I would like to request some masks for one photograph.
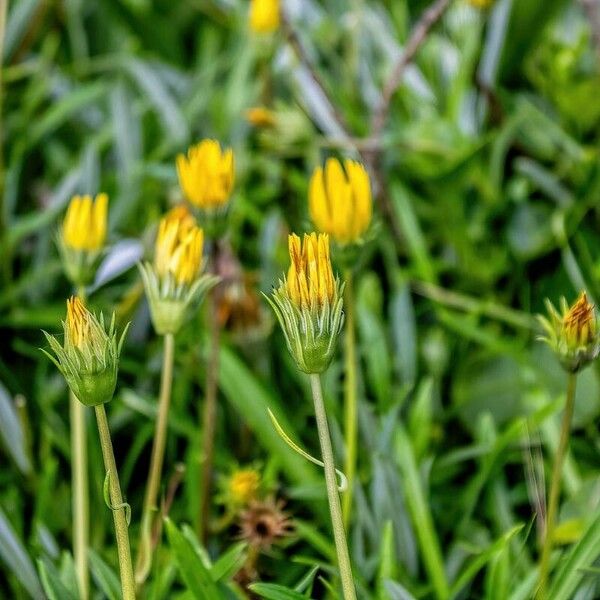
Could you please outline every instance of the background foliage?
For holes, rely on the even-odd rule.
[[[9,3],[3,47],[1,184],[0,395],[0,595],[12,598],[43,597],[42,585],[66,599],[73,596],[67,394],[63,380],[39,351],[42,328],[56,332],[70,291],[62,273],[53,237],[67,201],[73,193],[109,192],[112,252],[91,297],[94,308],[117,311],[120,322],[133,321],[124,351],[118,395],[108,408],[123,487],[133,510],[132,537],[135,541],[153,428],[162,347],[152,332],[135,261],[150,243],[156,220],[179,196],[173,157],[200,137],[215,137],[236,150],[237,177],[230,245],[261,290],[268,290],[285,266],[285,234],[310,228],[306,203],[308,177],[315,165],[330,154],[356,156],[355,145],[381,144],[381,174],[396,227],[380,212],[375,238],[363,254],[357,283],[360,368],[360,477],[350,538],[361,598],[528,598],[535,580],[536,530],[544,473],[556,446],[564,377],[555,358],[535,341],[534,313],[542,310],[544,297],[573,299],[579,288],[600,299],[598,46],[587,2],[500,0],[487,12],[455,0],[419,50],[393,100],[382,139],[365,140],[384,83],[425,3],[405,0],[285,1],[288,18],[353,138],[346,138],[331,107],[281,32],[261,38],[247,31],[247,2],[232,0],[60,2],[21,0]],[[286,354],[279,330],[253,339],[226,334],[221,356],[217,469],[224,476],[237,464],[258,463],[269,488],[285,499],[297,533],[260,560],[261,579],[292,587],[307,576],[303,589],[314,598],[324,597],[333,559],[321,473],[288,449],[272,427],[265,408],[272,407],[289,435],[313,451],[318,446],[307,384]],[[165,469],[165,486],[180,464],[185,467],[148,592],[150,598],[194,597],[196,587],[187,575],[211,568],[186,526],[197,514],[198,427],[207,351],[204,314],[177,341],[175,386]],[[594,365],[580,377],[571,450],[564,476],[565,497],[560,516],[564,556],[552,582],[554,598],[598,597],[596,558],[600,553],[599,369]],[[91,428],[92,569],[98,597],[117,598],[111,516],[102,499],[103,468],[95,433]],[[224,581],[239,567],[243,550],[228,530],[207,548]],[[339,357],[324,380],[336,447],[341,458],[341,364]],[[259,104],[275,110],[274,127],[250,126],[243,111]],[[295,597],[262,590],[270,599]]]

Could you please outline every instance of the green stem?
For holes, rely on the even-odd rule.
[[[104,463],[109,478],[109,492],[113,515],[117,544],[122,592],[123,600],[135,600],[136,595],[134,575],[132,565],[128,529],[125,506],[123,501],[108,423],[104,405],[97,405],[95,409]]]
[[[550,557],[552,549],[560,491],[563,466],[569,442],[571,425],[574,409],[577,374],[571,372],[568,377],[566,404],[562,419],[559,443],[554,460],[551,483],[544,539],[540,563],[539,581],[536,596],[537,600],[547,600],[547,584],[550,567]]]
[[[73,524],[73,551],[80,596],[82,600],[87,600],[89,596],[89,573],[87,561],[87,553],[89,542],[89,491],[88,468],[87,436],[85,419],[86,415],[86,408],[71,391],[69,396],[70,410],[71,434],[72,498]],[[86,301],[85,288],[80,286],[77,293],[84,304]]]
[[[218,319],[218,305],[216,287],[210,292],[211,304],[211,312],[209,320],[211,325],[210,338],[210,355],[207,367],[204,408],[202,418],[202,462],[200,488],[200,503],[198,521],[198,537],[204,544],[207,540],[211,489],[214,455],[214,447],[216,423],[216,406],[218,387],[219,355],[220,347],[220,325]],[[215,257],[217,251],[215,246]]]
[[[87,563],[87,551],[89,539],[89,497],[87,461],[87,439],[85,424],[85,407],[71,391],[70,396],[71,441],[73,531],[73,552],[81,600],[86,600],[89,596],[89,575]]]
[[[345,472],[348,482],[348,488],[343,498],[343,513],[344,527],[349,528],[353,497],[353,489],[357,463],[357,385],[356,362],[355,317],[353,278],[352,270],[348,269],[344,277],[346,285],[345,290],[345,300],[344,304],[346,316],[345,331],[345,375],[344,398],[345,443],[346,449]]]
[[[337,485],[333,452],[322,393],[320,378],[319,374],[311,374],[310,379],[315,409],[315,413],[324,469],[328,500],[342,586],[344,600],[356,600],[356,594],[354,586],[348,549]]]
[[[152,527],[154,520],[154,513],[157,507],[157,500],[162,471],[165,450],[172,385],[174,354],[174,337],[172,333],[164,334],[164,349],[158,410],[150,464],[143,507],[138,554],[136,564],[136,582],[139,586],[145,581],[150,571],[152,560]]]

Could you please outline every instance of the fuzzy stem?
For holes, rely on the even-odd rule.
[[[151,458],[144,501],[135,576],[137,585],[143,584],[149,574],[152,562],[152,528],[161,478],[165,449],[168,424],[168,418],[172,387],[174,352],[174,336],[171,332],[164,335],[164,349],[159,400]]]
[[[337,485],[333,452],[322,393],[320,378],[319,374],[311,374],[310,379],[315,409],[315,413],[324,469],[328,500],[342,586],[344,600],[356,600],[356,594],[354,586],[348,549]]]
[[[89,596],[89,573],[87,561],[87,554],[89,542],[89,493],[87,436],[85,419],[86,415],[86,408],[71,391],[69,395],[71,434],[72,497],[73,525],[73,553],[80,596],[82,600],[87,600]],[[85,286],[79,286],[77,293],[82,302],[86,303]]]
[[[352,509],[353,489],[357,463],[357,385],[356,362],[355,315],[353,280],[353,273],[349,268],[345,274],[345,309],[346,313],[345,334],[345,375],[344,398],[345,440],[346,449],[345,472],[348,482],[348,488],[343,498],[343,511],[344,527],[348,529]]]
[[[132,565],[126,513],[121,491],[105,408],[102,404],[95,407],[99,433],[105,469],[109,475],[109,492],[115,528],[119,562],[121,584],[123,600],[135,600],[136,595],[134,575]]]
[[[550,567],[550,557],[552,549],[552,539],[554,535],[561,483],[562,471],[565,457],[569,442],[570,432],[574,408],[577,375],[573,373],[568,374],[566,404],[562,419],[559,443],[556,453],[553,466],[549,500],[546,522],[546,527],[540,563],[539,580],[536,596],[537,600],[547,600],[547,584]]]
[[[210,499],[212,483],[216,421],[216,405],[217,401],[220,343],[220,326],[218,318],[218,304],[217,287],[210,291],[210,313],[209,317],[210,329],[210,355],[206,373],[205,398],[202,419],[202,462],[200,486],[200,502],[197,527],[199,540],[203,543],[207,541],[210,507]],[[219,248],[218,242],[214,242],[213,257],[214,272],[217,272]]]

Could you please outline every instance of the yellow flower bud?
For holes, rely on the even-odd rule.
[[[249,17],[251,30],[257,33],[269,33],[274,31],[279,27],[280,21],[280,11],[279,0],[251,0]]]
[[[196,226],[194,218],[183,204],[174,208],[161,220],[155,246],[155,256],[154,263],[157,274],[161,277],[172,275],[178,284],[190,284],[197,278],[202,266],[204,236],[202,230]]]
[[[480,9],[488,9],[494,4],[495,0],[468,0],[469,4],[470,4],[474,7]]]
[[[246,120],[254,127],[273,127],[276,123],[276,117],[274,112],[264,107],[252,107],[246,110],[245,113]]]
[[[228,496],[234,504],[244,505],[255,498],[260,485],[260,475],[255,469],[242,469],[234,472],[231,476],[228,483]]]
[[[229,149],[223,152],[218,141],[206,139],[188,149],[187,156],[180,154],[177,158],[177,168],[180,185],[187,200],[195,207],[206,210],[220,209],[227,205],[233,187],[235,175],[233,150]]]
[[[44,332],[54,354],[44,351],[45,353],[60,370],[74,394],[85,405],[94,406],[111,401],[116,384],[119,358],[127,329],[127,326],[118,340],[116,337],[114,314],[107,328],[102,315],[98,318],[86,308],[78,297],[72,297],[67,302],[67,316],[63,323],[64,341],[62,346],[56,338]]]
[[[338,336],[343,323],[343,284],[333,275],[329,250],[329,238],[327,234],[315,234],[305,234],[302,245],[299,238],[296,234],[289,235],[289,248],[291,263],[286,277],[267,299],[276,314],[286,339],[286,344],[301,371],[308,373],[321,373],[327,368],[333,357]]]
[[[94,201],[89,195],[73,197],[69,205],[63,225],[62,232],[62,239],[66,247],[75,250],[95,252],[101,250],[105,242],[107,229],[107,218],[108,196],[103,193],[97,195]]]
[[[545,333],[540,339],[548,344],[556,354],[564,368],[569,372],[576,372],[587,365],[598,356],[600,349],[600,336],[598,331],[594,306],[589,303],[586,292],[582,292],[576,301],[570,308],[564,298],[561,299],[561,308],[560,312],[547,300],[548,317],[538,317]]]
[[[336,159],[330,158],[326,161],[325,168],[317,167],[312,176],[309,189],[309,209],[311,217],[318,230],[329,234],[337,244],[343,245],[359,241],[370,225],[372,214],[372,198],[369,177],[363,165],[351,160],[345,160],[343,165]]]
[[[292,302],[300,308],[305,308],[319,310],[324,304],[333,302],[335,289],[335,280],[331,266],[329,248],[329,238],[327,234],[318,234],[314,233],[305,234],[302,245],[299,237],[294,234],[289,236],[289,251],[291,263],[288,272],[286,283],[287,292]]]

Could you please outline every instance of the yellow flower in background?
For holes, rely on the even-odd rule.
[[[312,220],[319,231],[329,234],[338,244],[343,245],[358,241],[368,228],[372,217],[372,198],[369,177],[363,165],[355,161],[346,159],[342,164],[337,159],[329,158],[326,162],[324,168],[317,167],[312,176],[309,188],[309,210]]]
[[[196,226],[195,219],[183,204],[174,208],[161,220],[156,241],[154,263],[157,274],[161,277],[172,275],[178,284],[190,284],[197,278],[202,266],[204,236],[202,229]]]
[[[470,4],[476,8],[481,9],[485,9],[489,8],[494,4],[495,0],[468,0],[469,4]]]
[[[235,504],[245,505],[255,498],[260,485],[260,474],[255,469],[242,469],[234,472],[231,476],[228,483],[228,495]]]
[[[280,11],[279,0],[251,0],[249,17],[251,30],[257,33],[269,33],[274,31],[280,26]]]
[[[335,290],[335,280],[330,262],[329,239],[327,234],[318,234],[314,233],[305,234],[302,244],[299,237],[295,234],[289,235],[289,252],[291,262],[286,280],[287,292],[292,302],[300,308],[306,308],[310,310],[316,310],[333,301]]]
[[[246,120],[252,125],[256,127],[273,127],[276,123],[276,118],[274,112],[264,107],[251,107],[245,111]]]
[[[187,156],[182,154],[177,156],[177,169],[180,185],[188,201],[199,209],[216,209],[224,207],[228,202],[233,186],[235,177],[233,152],[230,148],[223,152],[217,140],[206,139],[188,149]]]
[[[75,250],[95,252],[101,250],[106,240],[107,225],[108,195],[102,193],[97,195],[94,201],[89,195],[73,197],[70,203],[63,223],[62,238],[66,247]]]

